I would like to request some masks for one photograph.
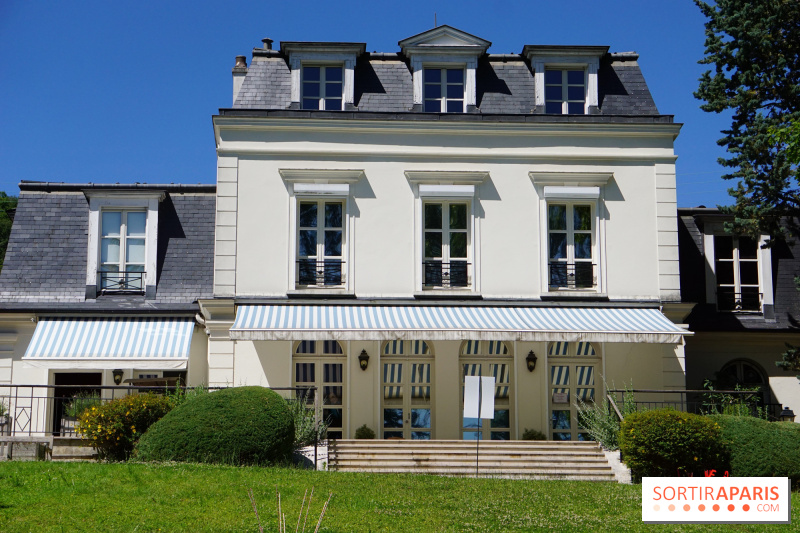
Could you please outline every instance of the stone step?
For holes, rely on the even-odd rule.
[[[474,441],[410,441],[388,440],[340,440],[329,443],[329,468],[340,471],[359,472],[421,474],[476,477],[476,452],[478,456],[478,477],[526,478],[531,479],[566,479],[608,481],[615,480],[614,471],[599,445],[593,442],[513,441],[482,441],[478,447]]]

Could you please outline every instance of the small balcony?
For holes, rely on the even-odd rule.
[[[588,262],[566,263],[568,262],[551,262],[549,265],[549,287],[551,291],[562,290],[596,290],[597,286],[596,265]]]
[[[727,312],[748,313],[762,313],[763,293],[757,292],[757,288],[752,288],[755,290],[747,290],[743,287],[742,292],[735,292],[735,288],[730,288],[718,287],[717,294],[717,306],[719,311]]]
[[[99,285],[101,293],[105,294],[112,293],[143,294],[145,291],[145,271],[130,271],[120,272],[98,271],[100,285]]]
[[[424,276],[423,287],[426,289],[463,289],[471,287],[471,281],[472,275],[471,268],[471,264],[464,261],[456,261],[446,262],[432,260],[423,262],[423,272]]]
[[[319,261],[315,259],[301,259],[296,262],[297,266],[296,277],[296,285],[303,288],[314,287],[340,287],[345,285],[345,261],[329,259]]]

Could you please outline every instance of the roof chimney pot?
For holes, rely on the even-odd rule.
[[[235,68],[247,68],[246,60],[246,56],[242,55],[238,55],[240,56],[236,56]]]
[[[269,38],[265,38],[261,40],[264,44],[263,43],[263,48],[267,50],[272,50],[272,46],[273,40]]]

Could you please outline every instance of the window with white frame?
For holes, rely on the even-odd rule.
[[[342,110],[344,79],[344,70],[342,65],[302,65],[302,92],[301,97],[302,109],[317,110]]]
[[[512,433],[512,404],[511,400],[512,384],[511,374],[513,367],[513,356],[506,343],[499,341],[490,341],[468,340],[462,343],[460,355],[460,362],[462,369],[462,408],[464,396],[464,384],[466,376],[479,376],[494,377],[495,383],[495,392],[494,397],[495,405],[494,418],[490,420],[475,418],[462,418],[462,440],[510,440]]]
[[[759,281],[759,270],[758,243],[750,237],[726,235],[714,235],[714,252],[717,299],[718,309],[722,311],[749,312],[760,312],[762,307],[762,294]]]
[[[548,261],[548,276],[550,290],[577,289],[589,290],[597,288],[597,279],[595,253],[595,207],[592,203],[570,202],[554,200],[547,203]]]
[[[343,437],[344,419],[343,401],[345,390],[345,378],[344,374],[346,358],[340,342],[331,340],[325,341],[302,341],[297,344],[294,351],[294,374],[293,387],[316,387],[317,395],[313,390],[297,391],[296,396],[310,408],[314,409],[317,420],[326,422],[327,428],[327,437],[331,439],[339,439]]]
[[[465,99],[465,77],[463,68],[433,68],[425,67],[423,71],[423,82],[424,112],[463,113],[465,109],[464,105]]]
[[[423,203],[423,287],[428,288],[467,288],[471,286],[472,275],[469,260],[471,215],[469,202],[463,200],[455,201],[443,201],[427,201]]]
[[[549,114],[585,114],[586,89],[585,69],[565,69],[547,68],[544,73],[545,83],[545,112]]]
[[[143,210],[111,209],[104,209],[101,213],[99,274],[101,290],[106,292],[121,291],[142,292],[145,286],[146,242],[146,230],[147,212]]]
[[[297,256],[296,285],[306,287],[337,287],[345,284],[345,273],[343,252],[345,235],[345,201],[336,199],[299,199],[297,211]]]

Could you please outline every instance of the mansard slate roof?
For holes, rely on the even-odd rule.
[[[354,101],[358,113],[405,113],[411,111],[413,100],[412,76],[408,59],[399,53],[365,53],[358,57],[355,68]],[[533,114],[534,100],[534,77],[530,65],[522,54],[501,55],[485,54],[480,57],[476,73],[477,106],[481,114],[512,115]],[[639,67],[637,53],[627,52],[606,54],[601,58],[598,74],[598,101],[599,115],[608,117],[622,115],[645,117],[660,115]],[[253,58],[233,106],[234,110],[287,110],[290,104],[291,82],[288,57],[279,50],[253,49]],[[547,117],[559,120],[554,114]],[[320,112],[344,114],[348,112]]]
[[[793,279],[800,274],[800,240],[793,243],[779,243],[773,246],[771,253],[774,300],[774,319],[757,314],[718,312],[715,304],[706,303],[706,263],[704,253],[704,239],[703,226],[706,221],[723,217],[717,209],[707,208],[678,208],[678,231],[681,287],[681,299],[685,302],[698,303],[686,320],[691,331],[733,331],[788,330],[800,333],[800,295]]]
[[[216,198],[214,185],[121,185],[75,184],[32,182],[21,182],[18,205],[0,278],[0,310],[9,311],[146,312],[171,311],[196,311],[196,299],[212,297],[213,284],[214,228]],[[159,203],[157,257],[157,286],[155,299],[146,300],[140,295],[98,295],[97,299],[85,299],[89,214],[89,203],[83,191],[88,189],[140,192],[145,191],[165,191],[165,198]]]

